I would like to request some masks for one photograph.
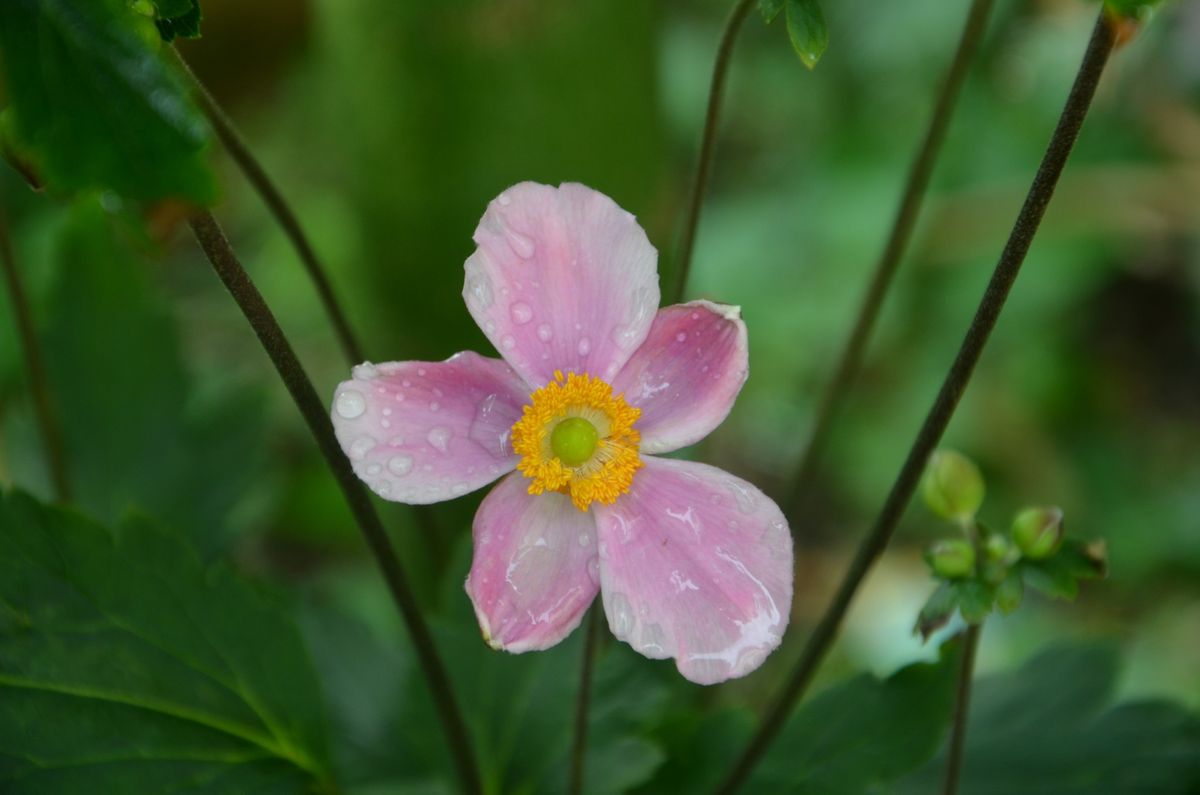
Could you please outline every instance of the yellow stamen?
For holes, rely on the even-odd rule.
[[[530,494],[541,494],[548,490],[568,494],[579,511],[586,511],[594,500],[609,505],[629,489],[635,472],[643,465],[638,455],[640,433],[632,427],[641,414],[640,409],[628,406],[621,395],[613,396],[611,385],[591,375],[571,373],[565,377],[561,371],[555,371],[555,379],[533,393],[521,419],[511,429],[512,450],[522,457],[517,469],[531,480],[528,490]],[[552,433],[559,423],[570,418],[581,418],[595,427],[597,438],[594,451],[588,459],[574,466],[568,466],[554,454],[551,442]]]

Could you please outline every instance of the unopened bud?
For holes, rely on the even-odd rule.
[[[1004,535],[998,534],[991,534],[987,539],[984,545],[986,556],[991,560],[1006,563],[1011,563],[1016,554],[1012,544]]]
[[[954,450],[938,450],[930,457],[921,484],[922,496],[929,509],[942,518],[960,522],[970,521],[978,510],[984,498],[985,487],[981,472],[971,460]]]
[[[1040,560],[1051,556],[1058,550],[1062,543],[1064,535],[1062,510],[1056,507],[1027,508],[1018,514],[1014,520],[1012,530],[1014,542],[1026,557],[1035,560]]]
[[[926,560],[936,575],[943,577],[954,579],[966,577],[974,571],[976,554],[973,545],[964,539],[946,539],[935,542],[926,552]]]

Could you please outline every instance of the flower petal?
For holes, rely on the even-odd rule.
[[[576,510],[569,497],[553,492],[530,496],[527,479],[515,472],[499,483],[483,501],[473,522],[474,558],[465,588],[472,602],[485,639],[492,647],[515,653],[552,647],[577,627],[598,590],[595,522],[591,513]]]
[[[445,500],[482,487],[514,468],[517,460],[509,445],[508,434],[528,398],[528,388],[504,362],[465,351],[443,362],[398,362],[355,366],[353,379],[338,385],[331,414],[337,438],[357,474],[378,494],[386,499],[413,504],[425,504]]]
[[[752,485],[712,466],[691,462],[647,457],[629,492],[612,505],[594,505],[599,533],[600,575],[605,610],[612,633],[649,658],[674,657],[681,675],[699,684],[711,684],[747,674],[758,667],[779,642],[788,622],[792,593],[793,556],[790,532],[778,506]]]
[[[640,408],[642,413],[636,425],[641,434],[641,450],[648,454],[668,452],[697,442],[717,427],[727,416],[748,374],[747,330],[737,307],[704,301],[695,301],[661,309],[657,314],[646,339],[613,382],[614,393],[623,393],[627,404]]]
[[[515,185],[490,203],[473,237],[479,247],[465,263],[464,297],[470,313],[504,358],[531,385],[538,388],[553,378],[554,370],[586,372],[610,382],[645,338],[660,300],[656,268],[657,253],[634,217],[602,194],[578,184],[564,184],[558,188],[527,182]]]

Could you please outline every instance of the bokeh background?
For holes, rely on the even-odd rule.
[[[235,120],[302,219],[372,360],[442,359],[464,348],[493,353],[461,303],[462,265],[484,205],[514,181],[586,182],[637,215],[659,252],[663,285],[670,284],[718,36],[728,3],[636,0],[393,2],[388,0],[204,0],[204,36],[180,49]],[[1016,615],[989,620],[979,660],[982,672],[1011,669],[1053,641],[1100,638],[1120,648],[1119,697],[1165,696],[1200,709],[1200,3],[1170,2],[1114,60],[1011,299],[944,442],[978,460],[989,485],[982,517],[1001,526],[1024,504],[1061,504],[1072,534],[1107,539],[1111,573],[1069,605],[1031,597]],[[177,207],[134,208],[107,194],[67,202],[34,193],[7,167],[0,183],[59,406],[79,506],[106,521],[143,509],[182,529],[209,559],[227,557],[294,606],[328,689],[336,726],[353,741],[342,762],[372,781],[433,761],[438,732],[381,707],[415,686],[401,628],[332,479],[249,329],[201,257]],[[741,305],[750,333],[751,376],[728,422],[686,455],[729,469],[785,502],[815,407],[892,219],[908,166],[960,31],[967,3],[844,0],[826,4],[831,46],[811,73],[794,56],[782,25],[751,16],[738,42],[688,295]],[[815,501],[795,522],[798,586],[788,638],[759,673],[725,688],[701,690],[673,680],[669,663],[629,662],[668,691],[675,714],[762,703],[775,691],[886,494],[967,325],[1061,108],[1097,9],[1078,0],[998,2],[951,125],[924,210],[852,396],[841,408]],[[213,146],[223,199],[215,210],[325,397],[349,371],[290,245],[219,147]],[[931,589],[920,549],[948,529],[915,503],[858,600],[821,681],[864,670],[882,673],[935,652],[912,635],[913,617]],[[459,635],[449,657],[470,670],[491,653],[476,638],[462,584],[469,561],[470,519],[483,491],[434,508],[431,529],[402,507],[381,504],[426,608]],[[0,481],[50,497],[6,295],[0,302]],[[467,699],[492,700],[510,676],[556,682],[569,693],[577,668],[578,638],[539,659],[508,660]]]

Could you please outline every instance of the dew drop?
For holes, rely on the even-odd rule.
[[[517,256],[526,260],[532,257],[535,251],[535,244],[530,238],[510,228],[506,228],[506,238],[510,247]]]
[[[389,407],[382,408],[382,414],[385,416],[389,416],[393,414],[393,409]]]
[[[362,415],[366,409],[366,404],[365,399],[361,392],[352,389],[348,389],[338,394],[335,404],[337,413],[342,417],[346,419],[353,419]]]
[[[510,305],[510,314],[514,323],[518,325],[523,325],[529,322],[533,316],[533,311],[529,304],[522,302],[516,302]]]
[[[549,342],[553,337],[553,330],[549,324],[543,323],[538,326],[536,332],[539,339],[543,342]]]
[[[581,533],[578,537],[578,541],[581,546],[587,546],[590,542],[590,536],[586,533]]]
[[[430,411],[435,413],[440,410],[440,404],[435,401],[430,403],[429,408]]]
[[[498,198],[498,202],[502,205],[507,206],[511,203],[511,199],[507,193],[501,193]]]
[[[452,485],[451,492],[455,495],[461,495],[466,493],[469,489],[469,484],[465,482],[459,482]]]
[[[427,436],[427,440],[430,445],[437,450],[444,453],[447,452],[449,442],[453,434],[451,430],[445,427],[439,426],[431,429]]]
[[[391,427],[391,421],[385,418],[381,420],[381,426],[386,429]]]
[[[686,341],[688,335],[684,332],[678,332],[675,337],[676,341],[681,343]]]
[[[405,378],[402,382],[402,386],[405,388],[410,388],[412,384],[411,385],[411,380]]]
[[[593,557],[587,562],[587,571],[590,578],[596,586],[600,584],[600,577],[598,559]]]
[[[620,639],[626,639],[634,627],[635,617],[628,599],[623,593],[615,593],[610,597],[606,612],[610,619],[613,634]]]
[[[424,377],[427,373],[427,370],[424,368],[418,368],[418,376]]]
[[[357,380],[367,381],[376,378],[379,374],[377,367],[373,364],[369,362],[365,362],[352,368],[352,377]]]
[[[391,457],[387,463],[388,470],[398,476],[403,476],[408,474],[412,470],[413,464],[413,458],[405,453]]]
[[[374,463],[367,467],[367,473],[372,476],[380,474],[382,468],[380,464]]]
[[[377,443],[375,439],[369,436],[360,436],[351,443],[349,450],[350,457],[356,459],[362,459],[369,451],[375,447]]]
[[[501,345],[503,349],[507,350],[511,350],[515,348],[516,344],[515,338],[511,335],[505,335],[501,341]]]
[[[578,355],[585,356],[591,351],[591,343],[588,337],[584,337],[579,340],[577,348]]]
[[[481,309],[488,309],[492,304],[494,299],[492,283],[489,276],[477,265],[468,261],[466,288],[467,293]]]

